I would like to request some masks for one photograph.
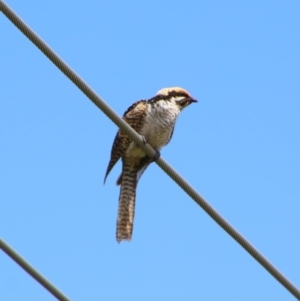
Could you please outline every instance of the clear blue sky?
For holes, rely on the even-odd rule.
[[[300,1],[295,1],[86,1],[28,1],[6,0],[10,7],[111,106],[121,115],[133,101],[153,96],[160,88],[181,85],[200,101],[186,109],[179,118],[172,141],[162,152],[162,156],[182,175],[235,227],[296,285],[300,286],[300,245],[299,240],[300,180]],[[76,88],[4,15],[0,14],[1,45],[0,50],[0,140],[0,236],[74,301],[87,300],[263,300],[295,300],[292,296],[230,237],[155,164],[146,171],[138,186],[133,240],[129,243],[116,244],[115,233],[119,188],[114,185],[122,167],[119,162],[103,187],[103,179],[117,127]],[[54,299],[1,251],[0,256],[0,281],[1,301]]]

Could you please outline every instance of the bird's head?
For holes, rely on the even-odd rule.
[[[160,97],[162,99],[170,101],[177,105],[179,108],[181,110],[189,105],[194,102],[198,101],[192,97],[189,93],[189,92],[182,88],[178,87],[172,87],[170,88],[164,88],[158,91],[156,97]]]

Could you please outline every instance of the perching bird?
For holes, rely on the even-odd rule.
[[[160,156],[159,150],[168,143],[172,137],[176,120],[179,114],[182,110],[193,102],[198,102],[185,90],[179,87],[163,88],[153,97],[148,100],[141,100],[136,102],[127,109],[123,116],[123,120],[127,122],[134,130],[142,136],[144,140],[152,146],[157,152],[156,160]],[[111,152],[111,156],[105,176],[104,182],[115,164],[122,157],[122,172],[117,181],[117,185],[121,185],[119,201],[116,238],[119,243],[122,240],[131,240],[132,234],[135,205],[136,189],[138,181],[142,174],[153,160],[148,157],[144,151],[136,146],[125,133],[119,130],[114,140]]]

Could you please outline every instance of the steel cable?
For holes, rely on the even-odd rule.
[[[34,268],[14,250],[6,243],[0,237],[0,249],[3,249],[3,251],[27,272],[38,282],[47,290],[60,301],[70,301],[70,299],[68,298],[60,291],[48,280]]]
[[[141,148],[153,159],[157,152],[148,144],[144,145],[143,140],[139,134],[137,133],[112,110],[71,68],[61,59],[57,56],[51,48],[45,43],[1,0],[0,1],[0,8],[9,20],[55,64],[78,88],[124,132]],[[300,292],[294,284],[292,283],[253,246],[232,226],[184,179],[165,161],[161,157],[155,162],[208,214],[233,238],[254,258],[276,279],[300,301]]]

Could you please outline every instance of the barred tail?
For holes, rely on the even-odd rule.
[[[123,169],[121,181],[121,186],[119,200],[118,216],[117,225],[116,238],[118,242],[123,241],[121,240],[126,240],[130,241],[132,236],[133,224],[135,208],[135,201],[137,181],[137,174],[136,170],[129,166],[124,165]]]

